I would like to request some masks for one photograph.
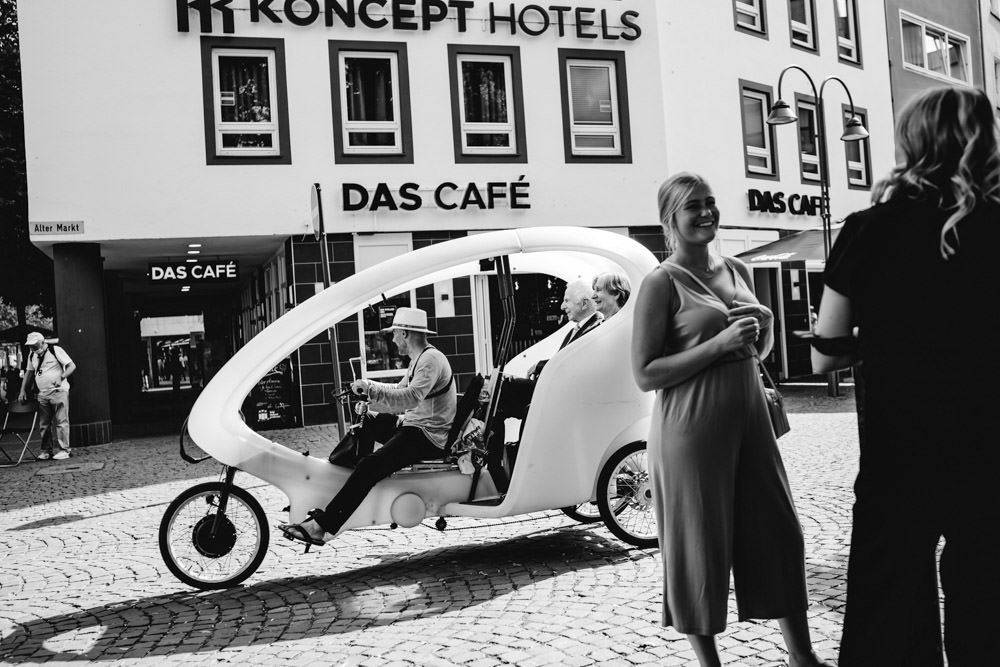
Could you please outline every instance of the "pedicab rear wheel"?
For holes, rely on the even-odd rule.
[[[613,454],[603,468],[598,478],[597,503],[606,526],[615,536],[629,544],[643,548],[657,547],[658,540],[645,442],[633,442]]]
[[[593,502],[587,502],[579,505],[560,508],[562,512],[571,518],[581,523],[592,523],[601,521],[601,515],[597,503]]]
[[[241,583],[255,572],[265,556],[269,540],[269,529],[264,511],[254,497],[244,489],[221,482],[210,482],[194,486],[184,491],[169,505],[162,518],[159,530],[159,543],[161,555],[169,570],[184,583],[203,590],[223,589]],[[226,507],[219,510],[224,498]]]

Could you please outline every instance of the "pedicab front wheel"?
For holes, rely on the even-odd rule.
[[[159,532],[159,544],[162,557],[169,570],[179,579],[190,586],[204,590],[222,589],[240,584],[255,572],[265,556],[269,540],[269,529],[264,511],[254,497],[244,489],[221,482],[210,482],[194,486],[181,493],[168,507],[161,521]]]
[[[606,526],[615,536],[629,544],[643,548],[657,547],[658,540],[645,442],[633,442],[613,454],[603,468],[598,478],[597,503]]]

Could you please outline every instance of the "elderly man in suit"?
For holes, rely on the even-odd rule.
[[[593,298],[593,290],[590,284],[582,279],[567,283],[561,308],[569,320],[574,324],[574,328],[567,334],[560,346],[561,349],[594,329],[603,321],[603,317],[597,310]]]

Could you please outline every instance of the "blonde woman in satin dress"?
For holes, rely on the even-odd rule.
[[[725,629],[731,569],[734,577],[739,619],[778,619],[788,651],[790,667],[825,666],[813,652],[806,619],[807,602],[803,537],[764,400],[763,388],[754,355],[767,356],[773,344],[772,313],[755,299],[750,271],[738,260],[714,255],[708,250],[718,231],[719,213],[711,187],[697,174],[679,173],[665,181],[658,192],[659,208],[670,257],[645,278],[638,292],[632,350],[633,372],[640,389],[657,392],[648,447],[664,576],[663,624],[687,635],[702,667],[721,666],[714,636]]]

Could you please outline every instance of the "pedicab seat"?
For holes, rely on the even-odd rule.
[[[453,470],[458,470],[457,462],[427,460],[416,463],[397,472],[396,475],[412,473],[437,472],[441,472]]]
[[[457,404],[455,417],[450,428],[442,458],[430,459],[416,463],[399,471],[394,474],[399,474],[458,470],[457,457],[452,450],[460,434],[472,415],[477,405],[480,392],[485,382],[485,378],[481,374],[477,374],[469,383]]]

